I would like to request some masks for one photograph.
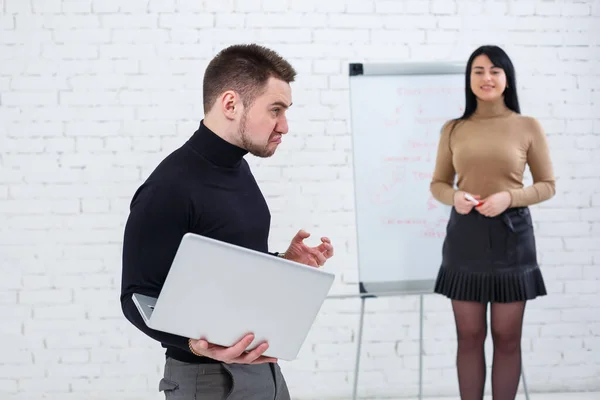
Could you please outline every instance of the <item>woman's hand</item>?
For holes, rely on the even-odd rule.
[[[465,198],[466,192],[462,191],[457,191],[454,195],[454,206],[456,210],[459,214],[467,214],[474,208],[475,204]],[[470,195],[478,201],[480,197],[480,195]]]
[[[481,214],[488,217],[494,217],[500,214],[506,210],[510,206],[512,199],[510,193],[505,191],[493,194],[480,202],[483,203],[475,208]]]

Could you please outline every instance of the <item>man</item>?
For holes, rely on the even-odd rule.
[[[135,326],[166,348],[166,361],[164,375],[158,390],[164,391],[167,399],[205,399],[284,400],[290,398],[286,384],[276,360],[262,355],[268,347],[268,342],[251,351],[245,351],[254,338],[249,335],[230,348],[149,329],[144,323],[131,298],[133,292],[157,297],[163,284],[182,237],[188,231],[258,251],[267,252],[271,216],[266,202],[244,157],[248,152],[261,158],[273,155],[288,130],[285,112],[292,104],[290,84],[297,74],[290,64],[273,51],[257,45],[235,45],[222,50],[209,64],[205,72],[203,91],[205,116],[198,129],[186,143],[165,158],[134,194],[124,234],[121,302],[124,315]],[[322,266],[334,253],[329,238],[321,238],[321,244],[310,248],[303,242],[310,234],[300,229],[284,254],[270,253],[313,266]],[[194,308],[188,312],[193,319]]]

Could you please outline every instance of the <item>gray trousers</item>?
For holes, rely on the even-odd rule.
[[[159,391],[164,392],[166,400],[291,400],[287,386],[278,364],[271,363],[252,365],[219,363],[215,364],[189,364],[167,357],[165,365],[164,375],[159,384]]]

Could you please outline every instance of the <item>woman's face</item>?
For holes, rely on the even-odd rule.
[[[493,65],[487,55],[482,54],[473,59],[470,80],[471,88],[476,97],[484,101],[494,101],[499,99],[502,97],[507,85],[505,71],[501,68]]]

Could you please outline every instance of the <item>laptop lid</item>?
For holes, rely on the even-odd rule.
[[[248,349],[256,347],[265,340],[269,342],[269,348],[264,355],[286,360],[295,359],[333,283],[335,275],[326,271],[188,232],[183,237],[149,322],[149,326],[154,329],[196,339],[203,338],[214,344],[230,346],[236,343],[247,333],[255,333],[255,339]]]

